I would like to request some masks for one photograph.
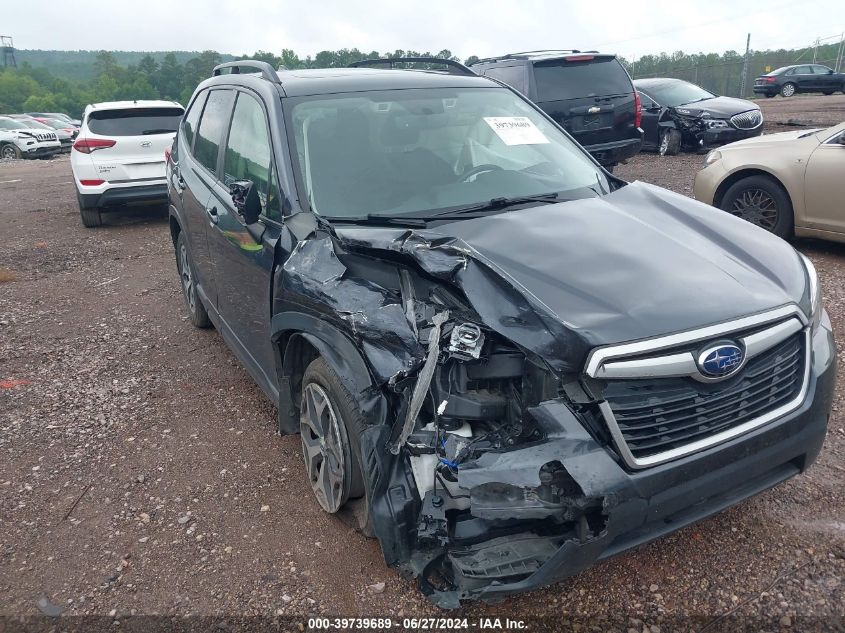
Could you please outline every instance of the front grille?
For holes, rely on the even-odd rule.
[[[763,120],[762,114],[760,110],[755,109],[735,115],[729,119],[733,126],[739,129],[744,129],[748,130],[757,128],[762,124]]]
[[[679,448],[755,420],[796,399],[802,388],[806,360],[804,332],[798,332],[770,349],[751,359],[737,375],[719,383],[703,383],[688,377],[670,378],[609,380],[605,396],[627,448],[635,459],[642,459]]]

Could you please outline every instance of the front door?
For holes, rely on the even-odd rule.
[[[660,146],[658,123],[662,109],[651,97],[640,91],[640,95],[642,110],[642,117],[641,126],[643,130],[643,148],[648,149],[653,149]]]
[[[839,139],[845,132],[844,130],[840,135],[821,144],[811,155],[806,168],[804,192],[807,224],[812,228],[845,233],[845,178],[845,145],[839,144]]]
[[[266,112],[260,100],[251,93],[240,91],[237,96],[228,136],[222,158],[222,176],[213,190],[208,211],[213,220],[209,232],[209,246],[214,254],[215,270],[218,292],[218,312],[225,326],[224,334],[238,350],[254,377],[265,387],[275,385],[275,358],[270,340],[271,298],[270,294],[276,247],[282,231],[281,205]],[[248,228],[234,206],[228,187],[234,181],[250,181],[257,188],[262,204],[262,219]]]

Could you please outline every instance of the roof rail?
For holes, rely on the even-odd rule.
[[[492,62],[509,59],[527,59],[533,55],[552,54],[579,54],[584,53],[599,54],[596,50],[583,51],[578,49],[542,49],[537,50],[509,53],[504,55],[480,59],[473,64]]]
[[[421,56],[419,57],[404,57],[382,58],[363,60],[351,63],[348,67],[369,67],[383,65],[388,65],[389,69],[393,69],[395,63],[420,63],[441,64],[447,66],[447,72],[450,74],[471,75],[475,77],[476,73],[462,63],[450,59],[437,57]]]
[[[214,67],[212,76],[219,76],[223,74],[224,69],[231,69],[229,74],[242,74],[246,68],[248,73],[260,73],[264,79],[276,84],[282,84],[273,66],[266,62],[255,60],[237,60],[239,61],[228,62],[220,64]]]

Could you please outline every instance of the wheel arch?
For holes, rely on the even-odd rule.
[[[377,422],[384,419],[384,406],[376,406],[374,395],[385,404],[383,396],[376,389],[369,366],[351,339],[340,330],[323,320],[311,315],[299,312],[284,312],[274,316],[271,323],[271,338],[277,350],[277,369],[279,376],[279,429],[282,434],[297,433],[299,428],[298,416],[299,404],[297,396],[300,392],[306,367],[320,355],[340,379],[346,389],[357,400],[362,412],[369,422]]]
[[[169,205],[169,229],[171,238],[174,246],[175,246],[180,232],[182,231],[181,223],[172,205]]]
[[[747,177],[756,176],[761,176],[766,177],[773,181],[783,190],[790,202],[794,211],[795,207],[795,203],[788,189],[781,179],[771,172],[758,168],[743,168],[728,175],[718,186],[714,194],[713,201],[713,206],[719,208],[721,207],[722,200],[727,190],[737,182]]]

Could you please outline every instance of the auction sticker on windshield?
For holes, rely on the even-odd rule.
[[[515,145],[538,144],[549,143],[549,141],[545,136],[534,124],[531,120],[526,117],[484,117],[485,121],[506,145]]]

